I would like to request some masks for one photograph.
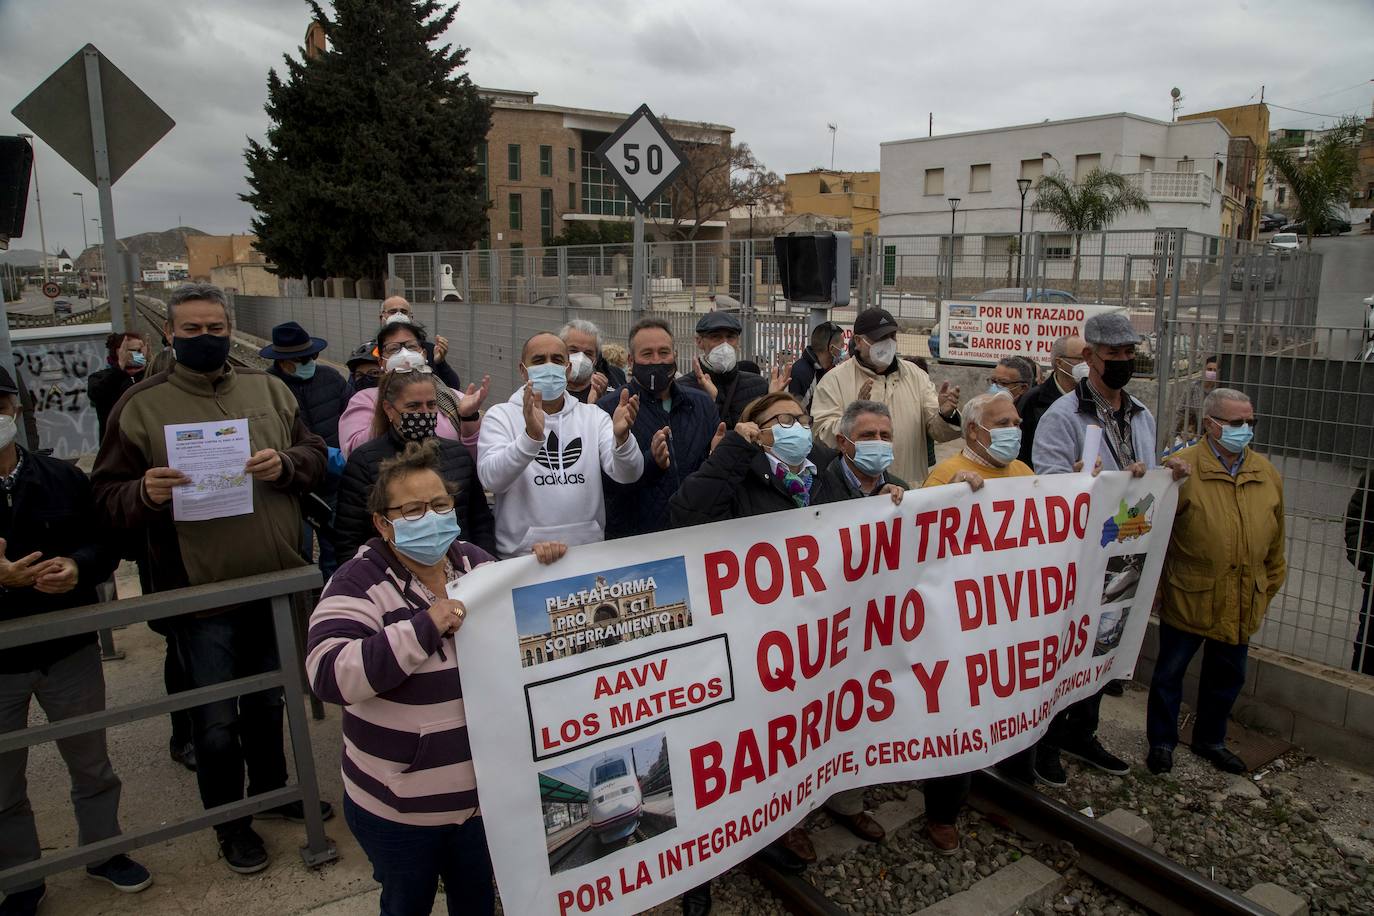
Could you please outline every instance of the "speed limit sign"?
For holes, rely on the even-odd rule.
[[[53,281],[48,281],[43,284],[42,291],[45,297],[50,299],[54,299],[58,297],[61,291],[59,284]]]
[[[685,158],[662,125],[645,104],[630,116],[602,145],[597,151],[612,176],[641,211],[664,189],[669,185],[685,165]]]

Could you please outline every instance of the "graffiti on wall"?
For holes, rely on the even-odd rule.
[[[13,352],[33,401],[41,446],[60,458],[72,458],[96,452],[99,446],[97,415],[87,396],[87,383],[90,375],[106,366],[106,354],[102,334],[100,337],[59,339],[16,343]]]

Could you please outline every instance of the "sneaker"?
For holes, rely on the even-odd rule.
[[[1102,691],[1106,695],[1114,697],[1120,697],[1124,696],[1124,683],[1120,680],[1112,680],[1105,685]]]
[[[1170,749],[1162,747],[1154,747],[1149,750],[1146,760],[1146,765],[1150,773],[1158,775],[1170,772],[1173,767],[1173,755]]]
[[[118,854],[98,865],[87,866],[86,873],[89,877],[108,882],[119,891],[127,893],[137,893],[149,887],[153,882],[152,876],[146,868],[123,854]]]
[[[305,824],[304,803],[298,800],[273,808],[266,809],[255,814],[253,818],[263,820],[283,819],[295,824]],[[320,801],[321,818],[327,822],[334,814],[332,804],[326,801]]]
[[[1034,775],[1042,782],[1053,787],[1067,787],[1068,779],[1067,774],[1063,767],[1058,749],[1041,745],[1037,748],[1033,768]]]
[[[962,846],[959,832],[956,825],[939,824],[928,822],[925,828],[925,835],[936,851],[942,855],[953,855],[959,852]]]
[[[34,916],[38,911],[39,907],[46,897],[46,884],[41,884],[37,887],[7,894],[0,903],[0,916]]]
[[[184,744],[178,744],[174,743],[169,746],[169,755],[173,761],[183,766],[191,772],[195,772],[197,768],[197,760],[194,745],[191,741]]]
[[[1095,736],[1081,744],[1073,747],[1063,747],[1062,751],[1084,762],[1105,772],[1118,776],[1128,774],[1130,770],[1129,764],[1125,761],[1108,752]]]
[[[1209,748],[1193,745],[1189,747],[1194,754],[1208,761],[1216,768],[1224,772],[1238,775],[1246,773],[1249,768],[1241,758],[1226,748]]]
[[[226,864],[231,870],[241,874],[252,874],[266,869],[270,861],[261,837],[249,827],[242,827],[223,836],[219,840],[220,850]]]

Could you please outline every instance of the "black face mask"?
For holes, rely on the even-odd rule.
[[[635,363],[632,369],[633,378],[644,390],[658,396],[667,390],[676,373],[676,365],[672,363]]]
[[[359,391],[376,388],[379,383],[379,377],[367,375],[360,375],[354,377],[354,390]]]
[[[191,337],[174,337],[172,343],[177,362],[192,371],[206,373],[216,371],[224,366],[230,349],[231,339],[228,335],[220,336],[209,334],[202,334]]]
[[[1105,385],[1114,390],[1119,390],[1123,388],[1129,383],[1133,376],[1135,360],[1132,358],[1119,360],[1103,360],[1103,367],[1102,378]]]
[[[400,423],[399,428],[400,435],[408,441],[419,442],[435,436],[437,427],[438,413],[414,412],[403,412],[399,414]]]

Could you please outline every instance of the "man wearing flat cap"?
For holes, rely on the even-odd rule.
[[[1137,476],[1160,466],[1156,444],[1156,422],[1148,408],[1125,390],[1134,373],[1136,347],[1140,340],[1124,311],[1097,314],[1084,323],[1082,354],[1089,371],[1087,377],[1051,405],[1038,422],[1031,456],[1036,474],[1072,473],[1081,458],[1087,428],[1097,426],[1103,430],[1100,456],[1104,472],[1126,470]],[[1125,776],[1130,766],[1103,747],[1097,736],[1101,692],[1067,707],[1057,715],[1035,750],[1034,771],[1043,782],[1060,787],[1068,782],[1060,757],[1061,750],[1105,772]],[[1176,480],[1189,476],[1189,464],[1172,458],[1164,464],[1172,469]]]
[[[873,307],[858,314],[853,327],[856,357],[842,362],[826,373],[815,389],[811,409],[816,436],[830,447],[836,447],[836,434],[845,410],[855,400],[871,400],[887,405],[892,415],[894,459],[889,471],[905,481],[924,481],[928,475],[927,440],[950,441],[962,436],[962,422],[957,409],[960,388],[944,383],[937,389],[925,371],[897,355],[897,324],[888,311]]]
[[[696,343],[700,354],[695,364],[695,373],[678,379],[680,385],[697,388],[712,398],[727,429],[733,429],[746,405],[769,390],[768,380],[758,374],[741,368],[739,347],[742,325],[733,313],[722,311],[713,311],[701,316],[696,327]]]

